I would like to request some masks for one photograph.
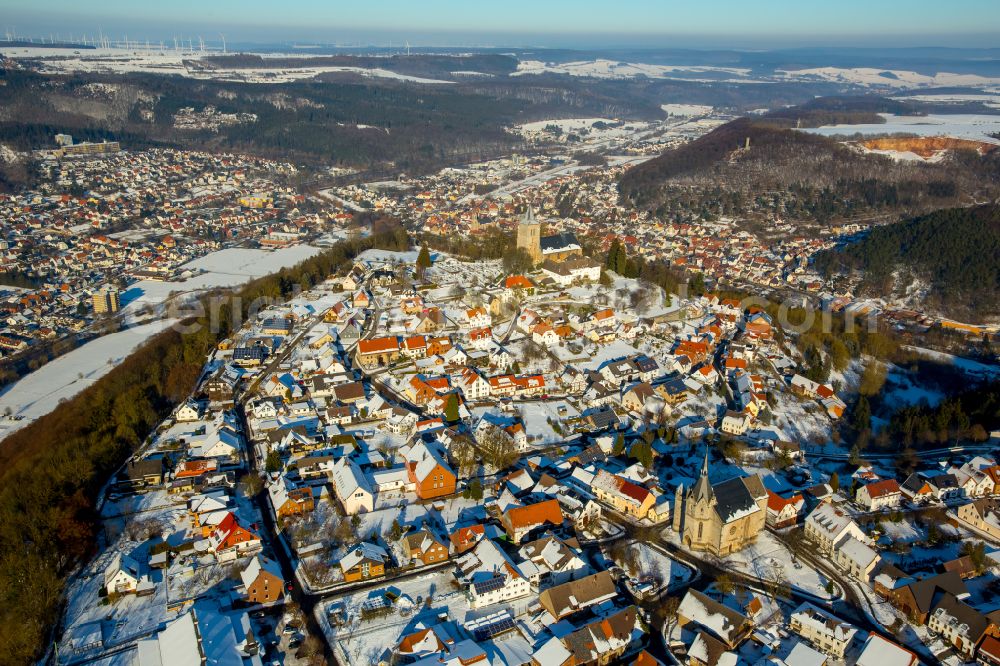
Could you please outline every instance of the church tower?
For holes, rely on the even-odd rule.
[[[536,220],[532,207],[529,205],[520,222],[517,229],[517,247],[524,250],[531,257],[532,261],[536,264],[540,263],[542,257],[540,239],[541,241],[541,223]]]
[[[708,545],[716,540],[718,528],[714,520],[715,509],[717,502],[709,477],[708,453],[706,449],[702,470],[698,480],[688,493],[684,506],[683,542],[688,546],[696,550],[707,550]]]

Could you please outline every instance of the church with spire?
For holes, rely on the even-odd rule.
[[[672,527],[681,537],[683,544],[692,550],[707,552],[721,556],[740,550],[754,542],[757,536],[765,528],[767,509],[767,493],[759,476],[736,477],[714,485],[710,482],[708,456],[706,452],[700,476],[694,485],[686,492],[682,483],[676,490]]]

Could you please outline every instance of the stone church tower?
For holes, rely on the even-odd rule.
[[[685,499],[684,508],[683,543],[694,550],[708,550],[711,544],[718,543],[720,527],[716,514],[716,507],[718,502],[709,479],[708,452],[706,452],[700,477]]]
[[[529,205],[518,226],[517,231],[517,248],[525,250],[535,264],[540,263],[542,258],[541,243],[541,223],[536,220],[532,207]]]

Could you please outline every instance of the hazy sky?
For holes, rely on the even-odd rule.
[[[313,41],[328,43],[379,42],[393,38],[406,38],[414,44],[579,46],[660,44],[663,37],[673,37],[678,45],[787,46],[817,44],[1000,46],[1000,0],[600,0],[506,0],[499,2],[436,0],[237,0],[0,0],[0,28],[25,35],[96,33],[99,29],[118,38],[126,31],[132,39],[165,39],[179,33],[212,35],[223,30],[230,40]]]

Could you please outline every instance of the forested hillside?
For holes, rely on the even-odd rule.
[[[722,126],[700,138],[669,151],[624,173],[618,185],[622,201],[662,216],[678,219],[693,215],[704,218],[735,214],[746,218],[826,221],[872,214],[921,213],[996,195],[1000,187],[1000,158],[993,154],[980,156],[970,151],[954,152],[938,163],[906,162],[868,153],[826,138],[778,126],[771,120],[742,118]]]
[[[827,274],[863,272],[862,290],[885,294],[907,289],[910,276],[928,283],[929,291],[924,303],[952,316],[984,318],[1000,315],[1000,208],[993,204],[974,207],[942,210],[903,222],[874,228],[863,240],[838,249],[817,254],[816,267]]]

